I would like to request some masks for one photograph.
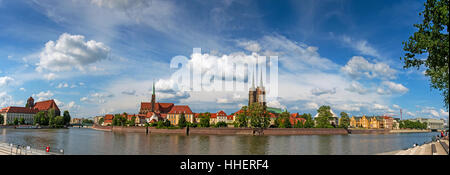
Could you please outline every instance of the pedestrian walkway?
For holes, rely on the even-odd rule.
[[[404,150],[400,150],[389,152],[379,154],[377,155],[448,155],[446,151],[444,149],[440,142],[436,141],[437,142],[432,142],[428,143],[418,146]],[[432,149],[432,145],[435,145],[436,150],[437,151],[433,154]],[[440,140],[441,142],[445,142],[448,146],[448,140]]]
[[[40,150],[25,146],[21,146],[8,144],[4,143],[0,143],[0,155],[61,155],[62,153],[51,152],[47,152],[44,150]]]

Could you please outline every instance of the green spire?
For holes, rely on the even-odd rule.
[[[153,89],[153,96],[155,93],[155,84],[153,80],[153,86],[152,91]]]

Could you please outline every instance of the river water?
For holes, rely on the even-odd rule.
[[[410,133],[388,134],[371,135],[367,134],[343,135],[309,135],[287,136],[242,136],[232,135],[228,136],[210,135],[192,135],[160,134],[130,133],[107,132],[84,128],[56,129],[10,129],[4,128],[0,130],[0,142],[25,145],[29,145],[35,148],[42,149],[49,144],[51,148],[64,149],[65,154],[90,155],[101,155],[105,154],[112,155],[124,154],[128,155],[145,154],[171,154],[192,155],[207,154],[218,155],[222,154],[241,155],[253,154],[262,155],[266,154],[273,155],[363,155],[387,152],[409,148],[415,143],[423,144],[425,142],[431,141],[431,137],[439,133]]]

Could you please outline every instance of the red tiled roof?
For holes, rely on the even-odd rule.
[[[190,106],[184,105],[177,105],[173,106],[169,113],[170,114],[179,114],[183,113],[188,114],[193,114],[193,113],[189,107]]]
[[[161,113],[160,116],[161,118],[166,119],[167,118],[167,114],[163,113]]]
[[[227,120],[233,120],[234,115],[233,117],[233,115],[228,115],[227,118]]]
[[[304,124],[306,121],[306,119],[302,118],[297,118],[291,117],[289,118],[291,125],[295,125],[295,123],[300,122],[302,122]]]
[[[301,116],[297,113],[292,113],[291,116],[292,117],[296,118]]]
[[[174,105],[174,103],[155,103],[155,107],[154,111],[158,111],[162,113],[168,113]],[[152,103],[150,102],[141,102],[141,111],[145,109],[146,110],[151,110],[152,106]]]
[[[34,106],[34,109],[36,109],[40,111],[44,111],[48,110],[52,108],[55,108],[56,111],[59,111],[59,109],[57,105],[53,99],[51,100],[44,101],[38,102],[36,102]]]
[[[212,113],[211,115],[210,113],[210,118],[217,118],[217,114],[216,113]]]
[[[220,110],[222,111],[217,112],[217,115],[220,116],[227,116],[227,115],[224,111]]]
[[[11,107],[7,107],[0,110],[0,113],[18,113],[31,114],[35,114],[40,111],[37,111],[39,110],[23,107],[19,107],[9,106]]]
[[[104,118],[104,120],[112,120],[114,117],[114,115],[110,114],[106,114]]]

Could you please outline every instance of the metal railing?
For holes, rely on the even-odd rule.
[[[24,145],[9,143],[0,143],[0,151],[9,155],[63,155],[64,153],[64,149],[60,149],[50,148],[50,146],[48,151],[44,148],[45,149],[40,149],[32,148],[32,147],[28,145]]]

